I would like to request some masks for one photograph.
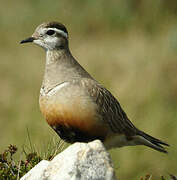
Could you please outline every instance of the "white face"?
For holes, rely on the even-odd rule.
[[[33,42],[38,45],[45,49],[46,50],[53,50],[61,46],[64,41],[63,40],[68,38],[68,34],[65,32],[56,28],[38,28],[40,29],[36,29],[36,30],[32,37],[36,38],[35,39]]]

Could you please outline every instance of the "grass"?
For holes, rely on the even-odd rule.
[[[4,151],[0,153],[0,179],[3,180],[18,180],[22,177],[43,159],[50,161],[51,160],[59,153],[63,150],[63,141],[60,141],[54,144],[50,142],[47,147],[40,152],[39,153],[37,148],[36,150],[35,148],[31,141],[29,141],[29,146],[24,146],[22,150],[19,151],[17,147],[14,145],[9,145]],[[20,152],[20,158],[17,160],[18,155]],[[15,157],[16,154],[17,157]]]
[[[20,147],[27,143],[29,130],[32,143],[39,149],[49,142],[53,138],[58,140],[57,136],[44,120],[39,111],[38,102],[39,91],[42,79],[45,61],[44,62],[45,53],[40,49],[31,45],[27,46],[18,45],[21,40],[31,35],[37,25],[46,20],[57,20],[66,24],[70,33],[70,47],[74,55],[85,68],[117,97],[125,111],[133,123],[139,128],[150,134],[167,142],[171,145],[167,156],[144,147],[127,147],[110,151],[112,156],[118,176],[122,179],[129,179],[136,180],[148,173],[153,175],[154,179],[158,179],[162,175],[173,174],[177,173],[176,163],[177,151],[176,135],[177,119],[177,63],[176,59],[177,53],[177,39],[175,5],[175,1],[168,3],[160,1],[143,1],[140,3],[121,0],[117,2],[112,0],[108,5],[106,1],[87,1],[84,3],[78,0],[74,2],[66,1],[57,2],[43,1],[34,1],[4,2],[0,10],[1,41],[0,44],[0,81],[1,87],[0,110],[1,119],[0,124],[0,134],[1,140],[0,153],[10,144],[15,144]]]

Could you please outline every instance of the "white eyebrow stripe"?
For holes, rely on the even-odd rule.
[[[48,30],[55,30],[53,31],[57,32],[66,38],[68,38],[68,34],[62,30],[60,30],[56,28],[48,28]]]

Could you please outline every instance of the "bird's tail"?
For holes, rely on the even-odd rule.
[[[137,135],[133,138],[136,138],[136,142],[140,145],[145,145],[152,148],[156,150],[164,153],[168,153],[166,149],[162,146],[169,146],[168,144],[162,141],[151,136],[147,134],[142,131],[138,130]]]

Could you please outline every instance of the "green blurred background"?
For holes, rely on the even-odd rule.
[[[168,173],[177,174],[177,59],[177,1],[155,0],[85,0],[77,0],[73,1],[65,0],[55,0],[51,1],[47,0],[21,0],[15,1],[11,0],[5,1],[1,0],[0,13],[0,117],[0,152],[10,144],[16,144],[19,148],[28,143],[27,132],[27,128],[32,142],[39,150],[53,138],[58,139],[57,135],[51,129],[40,114],[38,103],[38,96],[44,70],[45,60],[45,52],[41,49],[32,45],[20,45],[19,42],[25,38],[29,37],[40,23],[53,20],[61,22],[67,26],[70,36],[70,47],[73,54],[86,69],[118,98],[122,106],[129,117],[137,127],[156,137],[157,137],[167,142],[171,145],[168,156],[145,147],[127,147],[110,151],[119,179],[127,179],[136,180],[148,173],[152,174],[156,178],[162,175],[168,175]]]

